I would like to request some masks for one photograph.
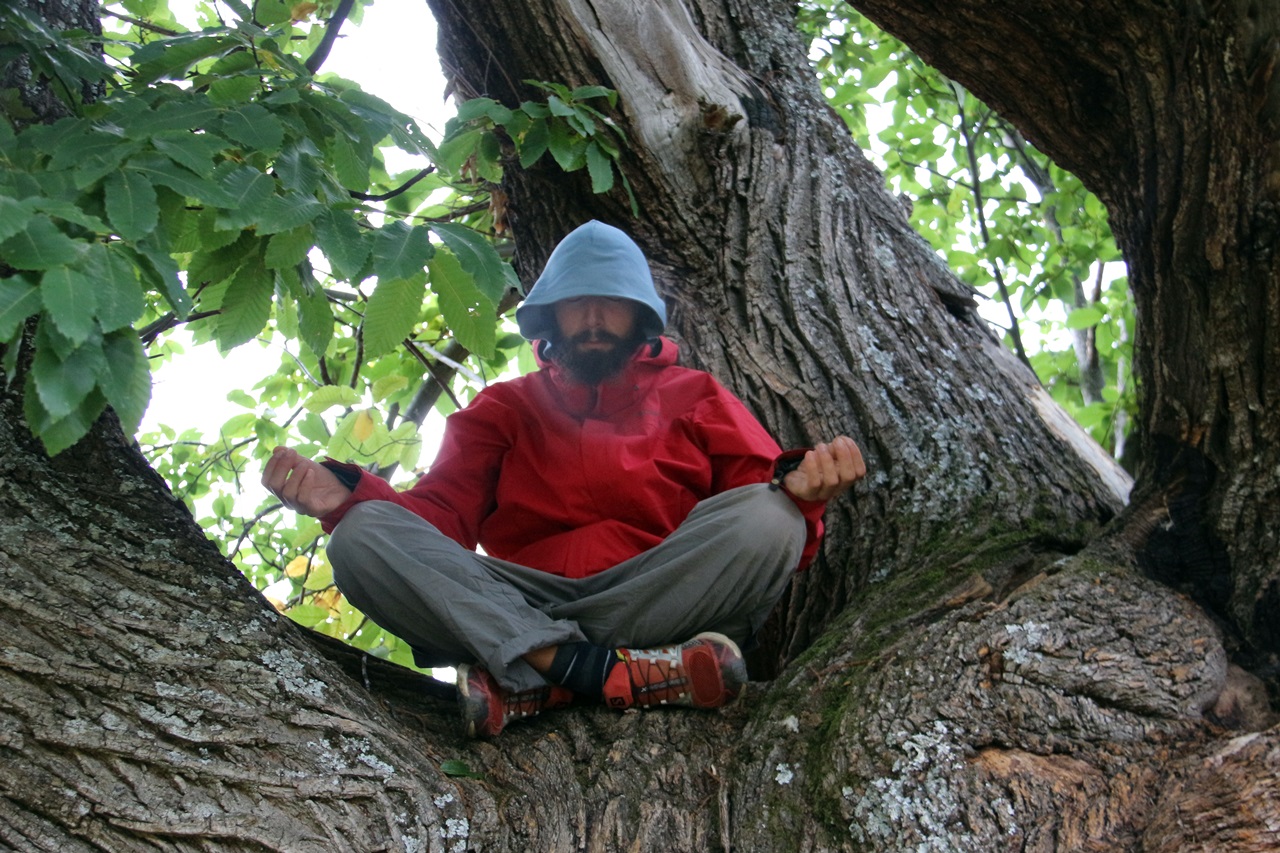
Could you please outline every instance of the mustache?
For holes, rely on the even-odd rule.
[[[585,330],[574,335],[567,339],[566,343],[573,345],[577,345],[588,342],[595,343],[611,343],[617,346],[625,342],[622,337],[604,330],[595,329],[597,330]]]

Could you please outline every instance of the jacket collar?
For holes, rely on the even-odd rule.
[[[633,403],[651,383],[662,369],[675,364],[678,357],[678,346],[664,336],[640,345],[621,372],[602,383],[590,385],[577,381],[556,363],[544,357],[545,341],[535,343],[534,352],[542,374],[546,377],[561,408],[575,418],[607,417]]]

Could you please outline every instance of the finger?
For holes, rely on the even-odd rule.
[[[837,462],[832,452],[832,447],[824,442],[815,447],[815,451],[819,476],[818,487],[823,493],[839,484],[839,479]]]
[[[860,451],[855,443],[847,437],[842,436],[836,440],[838,470],[841,482],[853,482],[865,475],[865,464],[862,459]]]
[[[292,508],[299,502],[299,495],[305,495],[305,488],[310,469],[309,460],[298,458],[295,466],[292,467],[290,475],[279,494],[286,504]]]
[[[272,455],[264,468],[263,485],[275,492],[285,481],[291,471],[301,457],[296,452],[289,448],[280,446],[273,449]]]
[[[820,444],[806,452],[800,469],[805,476],[809,492],[815,492],[821,489],[823,479],[822,468],[822,463],[820,456],[822,445]]]

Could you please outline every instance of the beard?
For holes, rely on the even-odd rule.
[[[614,377],[622,371],[639,345],[646,339],[638,330],[625,338],[600,330],[588,330],[568,338],[553,340],[550,352],[554,361],[564,369],[576,380],[584,384],[595,385]],[[608,343],[612,345],[610,349],[583,349],[582,344],[590,343]]]

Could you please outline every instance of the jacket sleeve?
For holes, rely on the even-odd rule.
[[[785,453],[741,401],[717,383],[717,393],[702,406],[696,417],[699,434],[712,465],[712,490],[717,493],[748,484],[765,482],[782,489],[795,504],[805,518],[807,536],[805,548],[796,570],[805,570],[816,555],[824,531],[822,519],[827,502],[802,500],[788,492],[775,475],[782,460],[802,457],[806,449],[791,450]]]
[[[439,452],[425,475],[410,489],[399,492],[380,478],[353,465],[326,463],[331,467],[341,467],[344,472],[356,472],[360,477],[347,502],[321,519],[322,528],[329,533],[355,504],[368,500],[384,500],[400,505],[419,516],[465,547],[474,549],[478,543],[480,525],[493,510],[496,485],[502,461],[510,445],[510,422],[505,404],[482,392],[471,404],[448,418]]]

